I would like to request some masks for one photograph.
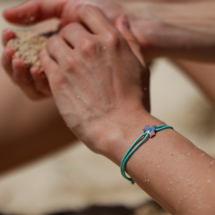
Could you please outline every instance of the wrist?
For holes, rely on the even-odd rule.
[[[110,159],[119,166],[123,157],[128,149],[137,138],[141,135],[142,131],[146,125],[152,125],[165,124],[151,115],[144,109],[140,108],[128,114],[124,114],[121,112],[112,117],[107,120],[107,119],[101,123],[98,123],[94,130],[96,130],[94,138],[95,145],[97,146],[97,151],[101,154]]]

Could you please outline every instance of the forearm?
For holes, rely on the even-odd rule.
[[[183,69],[183,70],[197,85],[213,103],[215,106],[215,87],[214,83],[215,79],[215,68],[214,64],[206,64],[195,62],[186,61],[175,59],[173,59],[173,62]]]
[[[65,124],[57,112],[55,113],[52,107],[49,106],[49,104],[45,105],[40,104],[36,105],[34,109],[31,105],[19,107],[24,110],[20,112],[30,112],[30,114],[22,114],[19,118],[17,113],[20,113],[18,106],[16,104],[15,116],[9,116],[8,114],[6,118],[1,118],[0,127],[2,128],[0,131],[1,140],[0,141],[0,155],[1,159],[0,168],[0,174],[11,170],[12,169],[17,168],[28,163],[36,160],[55,152],[62,149],[67,146],[74,144],[77,139],[70,131]],[[51,112],[45,112],[49,110]],[[33,116],[28,116],[31,114]],[[20,105],[23,103],[19,103]],[[42,110],[39,108],[43,108]],[[5,112],[2,114],[6,114]],[[13,115],[13,111],[11,114]]]
[[[157,133],[155,137],[149,140],[138,149],[128,162],[126,167],[129,174],[137,183],[137,184],[165,208],[173,214],[186,214],[191,210],[202,214],[203,212],[208,214],[215,209],[213,205],[214,193],[214,188],[211,182],[212,182],[215,177],[214,167],[212,163],[213,159],[197,148],[190,142],[175,131],[169,130],[165,130]],[[119,165],[126,152],[131,145],[140,135],[143,128],[147,125],[160,125],[164,123],[145,113],[138,113],[123,119],[123,121],[120,119],[118,123],[111,122],[109,126],[105,124],[105,130],[108,134],[109,148],[104,154],[118,165]]]
[[[209,62],[215,62],[215,29],[214,25],[215,17],[214,13],[215,7],[215,1],[194,1],[196,2],[178,3],[173,4],[169,3],[133,3],[133,8],[128,3],[128,10],[130,10],[130,16],[129,16],[131,28],[135,35],[141,43],[146,56],[149,60],[159,56],[174,57]]]
[[[66,126],[55,106],[53,101],[49,100],[40,102],[32,102],[21,92],[18,89],[5,74],[0,65],[0,139],[0,156],[1,160],[0,167],[0,174],[39,158],[48,154],[56,151],[70,144],[75,140],[74,136]]]

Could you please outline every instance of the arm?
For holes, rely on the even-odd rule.
[[[215,164],[214,159],[204,153],[175,131],[166,130],[160,132],[153,138],[148,141],[137,151],[135,153],[127,163],[127,171],[132,178],[136,181],[138,185],[167,210],[173,214],[186,214],[192,212],[198,214],[213,214],[215,210],[213,202],[215,186],[212,184],[215,177],[214,164]],[[108,145],[108,153],[105,149],[101,153],[119,165],[123,157],[130,146],[140,134],[144,126],[148,124],[153,125],[159,125],[164,123],[145,113],[137,113],[137,111],[127,118],[122,122],[122,118],[117,118],[109,124],[111,125],[109,131],[106,127],[105,131],[108,133],[103,138],[107,140],[102,142],[99,136],[97,144]]]
[[[195,62],[185,61],[183,60],[173,59],[173,62],[181,68],[183,69],[183,70],[197,85],[213,103],[214,105],[215,103],[215,88],[214,84],[215,78],[215,65],[213,64],[206,64]]]
[[[163,56],[173,58],[179,58],[198,61],[209,62],[215,63],[214,47],[215,49],[215,29],[214,25],[215,15],[214,16],[215,5],[215,1],[205,1],[183,2],[176,1],[175,3],[131,3],[127,5],[130,11],[128,18],[133,32],[140,42],[147,59],[151,60],[156,57]]]
[[[29,162],[32,162],[44,156],[55,152],[73,144],[77,139],[66,126],[59,113],[54,103],[53,99],[49,99],[39,102],[35,102],[31,101],[10,81],[0,64],[0,155],[1,159],[0,168],[0,175],[14,168],[17,168]],[[47,29],[49,26],[55,24],[51,21],[46,24],[41,24],[39,28]]]
[[[37,103],[30,101],[8,78],[0,66],[0,156],[1,160],[0,165],[0,174],[40,158],[45,155],[50,154],[70,145],[76,141],[75,137],[66,126],[58,112],[52,99],[51,99]]]
[[[26,25],[34,24],[54,17],[60,19],[62,27],[69,23],[78,21],[77,18],[71,15],[80,4],[91,4],[95,5],[104,11],[109,19],[114,23],[119,14],[126,14],[132,31],[141,44],[146,61],[150,61],[154,58],[162,56],[186,59],[209,62],[214,62],[215,58],[214,54],[215,40],[215,30],[213,25],[215,18],[214,12],[215,5],[214,1],[200,1],[177,3],[156,2],[150,3],[146,1],[142,2],[132,2],[115,1],[117,2],[96,0],[92,1],[88,0],[82,0],[78,1],[70,0],[58,0],[54,1],[46,0],[33,0],[21,5],[5,11],[4,14],[5,18],[12,23]],[[42,74],[38,69],[32,68],[29,73],[26,69],[22,59],[20,58],[12,60],[13,51],[5,47],[2,61],[6,70],[11,77],[22,89],[30,98],[36,99],[50,96],[50,90]],[[10,38],[15,36],[10,32],[4,32],[3,36],[5,44]],[[32,78],[37,81],[32,84]],[[32,16],[29,18],[29,11]],[[22,12],[22,16],[18,15]]]
[[[47,75],[54,98],[61,114],[68,126],[90,149],[105,156],[119,165],[125,153],[147,124],[154,125],[159,125],[164,123],[149,114],[149,74],[141,54],[140,47],[134,37],[129,30],[125,17],[120,17],[115,24],[121,33],[119,34],[103,13],[94,7],[82,6],[74,13],[89,30],[91,34],[81,25],[77,23],[70,24],[62,30],[59,36],[52,37],[47,44],[47,50],[41,54],[41,61]],[[213,181],[215,179],[214,160],[203,152],[175,131],[167,130],[159,132],[156,136],[145,143],[132,157],[128,162],[126,170],[139,185],[144,190],[165,208],[173,214],[204,213],[213,214],[215,210],[213,201],[215,188]],[[66,58],[61,57],[65,51],[68,53]],[[128,41],[133,53],[128,46],[124,39]],[[78,32],[73,34],[70,32]]]
[[[178,1],[171,2],[159,1],[153,1],[153,3],[144,0],[142,1],[114,1],[116,2],[109,1],[93,0],[95,1],[85,0],[76,1],[72,0],[59,0],[55,1],[45,0],[33,0],[22,5],[5,11],[4,15],[7,20],[13,23],[27,25],[32,24],[55,17],[61,19],[63,27],[64,26],[72,21],[77,21],[75,18],[70,16],[71,12],[80,4],[91,4],[98,7],[105,12],[106,15],[113,23],[119,15],[123,14],[127,15],[132,31],[140,43],[148,60],[161,56],[189,59],[193,60],[211,62],[215,62],[214,50],[215,46],[215,30],[214,25],[215,17],[214,13],[215,7],[215,2],[210,0],[202,1]],[[27,19],[29,10],[34,18],[31,20]],[[21,18],[16,18],[21,11],[23,15]]]

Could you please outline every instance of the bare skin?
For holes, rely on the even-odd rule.
[[[215,107],[215,87],[214,83],[215,79],[215,65],[213,64],[207,64],[199,63],[195,62],[185,61],[174,59],[173,62],[174,62],[185,71],[185,75],[186,73],[197,85],[212,102],[214,105]]]
[[[104,10],[109,19],[113,22],[122,13],[127,15],[132,31],[140,43],[147,61],[160,56],[165,56],[169,57],[214,62],[215,58],[214,52],[215,42],[215,30],[213,26],[215,18],[214,12],[215,5],[215,1],[198,1],[195,3],[177,3],[171,4],[165,3],[131,2],[125,2],[127,3],[96,0],[92,1],[86,0],[75,1],[71,0],[41,1],[32,0],[22,5],[5,11],[4,15],[8,21],[17,24],[23,24],[27,25],[32,24],[54,17],[61,18],[62,27],[72,21],[78,21],[75,17],[71,18],[70,12],[81,3],[95,5]],[[12,78],[23,90],[30,97],[34,99],[43,98],[50,94],[49,88],[39,70],[35,68],[31,68],[31,75],[35,82],[33,86],[29,74],[25,69],[21,59],[15,59],[12,63],[10,59],[14,52],[8,48],[5,48],[2,61],[4,66]],[[3,36],[5,43],[13,36],[11,32],[5,31]],[[29,20],[29,10],[33,19]],[[18,16],[21,11],[22,17]],[[190,13],[191,10],[196,12]],[[203,12],[207,9],[207,13]],[[18,73],[20,75],[13,75]]]
[[[176,23],[168,28],[174,28],[178,29],[178,25],[180,21],[183,17],[180,16],[181,11],[183,8],[173,4],[164,4],[160,7],[164,8],[161,14],[159,8],[160,3],[154,7],[150,2],[144,4],[140,1],[136,4],[125,4],[128,6],[122,6],[122,4],[115,1],[111,3],[106,4],[106,1],[91,1],[83,0],[79,3],[83,2],[92,3],[107,11],[112,12],[107,14],[112,20],[121,13],[127,14],[128,19],[132,29],[136,37],[138,37],[144,50],[147,50],[146,55],[147,59],[165,54],[170,52],[162,49],[163,54],[160,53],[160,42],[159,45],[156,41],[156,37],[159,41],[159,38],[165,39],[165,35],[160,35],[155,32],[157,32],[156,27],[159,30],[167,27],[162,22],[158,22],[154,19],[151,19],[150,25],[151,25],[154,33],[154,37],[153,42],[149,36],[148,41],[144,39],[145,35],[147,38],[147,32],[144,31],[145,27],[151,27],[140,22],[139,23],[138,19],[147,20],[150,13],[158,13],[159,17],[160,17],[167,22],[169,22],[168,19],[171,18],[171,22]],[[24,142],[21,134],[17,133],[10,133],[10,135],[6,135],[6,132],[2,132],[1,136],[5,135],[5,140],[1,141],[4,146],[4,150],[2,150],[2,155],[7,154],[4,152],[13,151],[16,153],[16,156],[10,156],[17,159],[5,159],[5,163],[2,163],[2,167],[0,170],[5,170],[10,167],[14,167],[20,163],[19,160],[29,161],[28,159],[40,157],[38,153],[35,157],[34,154],[34,146],[38,147],[38,151],[40,151],[38,143],[33,144],[32,139],[35,139],[35,136],[28,136]],[[8,55],[7,59],[4,59],[5,63],[3,63],[10,67],[6,67],[7,72],[11,74],[12,72],[17,71],[22,80],[25,79],[25,84],[21,83],[20,79],[16,80],[16,82],[30,98],[36,99],[40,99],[46,97],[49,90],[48,86],[43,84],[44,80],[42,78],[41,83],[38,84],[40,77],[40,71],[36,70],[32,72],[36,85],[32,86],[32,82],[29,82],[30,79],[21,59],[16,59],[13,63],[13,71],[12,69],[10,60],[12,56],[12,50],[6,51]],[[34,103],[32,103],[23,97],[17,92],[13,86],[8,83],[9,88],[6,92],[13,92],[19,100],[20,107],[27,111],[31,113],[28,119],[26,118],[25,128],[23,125],[23,132],[28,128],[28,124],[30,125],[34,124],[35,120],[33,116],[36,118],[40,118],[41,115],[46,114],[44,121],[49,119],[56,120],[56,124],[60,120],[57,111],[52,116],[52,111],[45,112],[43,108],[37,109],[33,107]],[[53,139],[57,141],[52,143],[53,145],[57,145],[61,147],[68,144],[70,140],[74,140],[74,137],[69,135],[67,127],[62,124],[59,130],[59,134],[58,138]],[[46,142],[47,146],[47,152],[52,151],[52,147],[48,138],[42,139],[46,136],[40,134],[44,133],[40,126],[38,124],[38,131],[37,133],[37,127],[35,127],[35,135],[40,136],[40,139],[38,136],[38,142]],[[9,39],[14,37],[14,33],[5,31],[3,37],[5,44]],[[171,14],[168,16],[169,8],[174,9],[177,19],[172,20]],[[190,43],[190,32],[185,30],[182,35],[185,35],[185,43],[187,38]],[[199,22],[198,29],[205,29],[206,22]],[[1,121],[3,125],[2,127],[7,123],[9,128],[12,129],[7,118],[5,121]],[[61,131],[66,134],[66,141],[60,137]],[[18,128],[21,123],[22,125],[22,120],[19,122],[16,118],[17,126],[15,130],[20,131]],[[158,45],[158,51],[152,48],[154,45],[148,45],[153,43]],[[141,7],[145,12],[146,8],[149,12],[149,14],[145,14],[141,13]],[[180,25],[182,24],[189,28],[189,22],[187,23],[181,22]],[[25,144],[19,144],[18,151],[16,145],[17,141]],[[30,144],[29,153],[26,149],[27,144]],[[49,125],[50,130],[50,134],[55,130]],[[6,77],[0,78],[4,84],[6,79]],[[7,149],[6,144],[4,143],[8,143],[11,147]],[[14,105],[8,102],[8,108]],[[15,141],[9,137],[13,136],[17,140]],[[50,100],[50,111],[52,108],[52,103]],[[169,42],[170,33],[167,38],[167,42]],[[3,111],[0,112],[4,114],[4,107],[2,107]],[[181,9],[177,11],[175,6]],[[135,13],[135,17],[129,16]],[[200,77],[197,81],[203,81]],[[45,106],[45,101],[41,106],[41,107]],[[213,44],[212,39],[209,43]],[[152,2],[161,2],[155,0]],[[176,49],[178,46],[176,43],[175,45]],[[167,2],[172,3],[172,1],[165,1]],[[0,91],[4,94],[5,91]],[[50,13],[45,13],[51,15],[51,11]],[[106,8],[110,8],[108,11]],[[174,53],[170,54],[174,56]],[[53,104],[53,110],[55,109]],[[9,17],[12,16],[7,14]],[[74,6],[78,3],[76,2]],[[146,47],[151,47],[150,49]],[[55,132],[56,136],[58,134]],[[3,84],[0,86],[4,86]],[[16,151],[12,149],[16,149]],[[183,15],[187,16],[186,14]],[[51,134],[50,137],[51,140]]]
[[[0,174],[4,173],[7,171],[20,166],[28,162],[33,161],[41,157],[59,150],[69,145],[72,141],[76,140],[75,136],[68,129],[60,116],[52,99],[48,99],[37,103],[31,101],[16,87],[6,75],[5,73],[1,72],[0,77],[0,96],[1,100],[0,111],[0,153],[1,160],[0,167]],[[0,66],[0,70],[3,71],[3,70]]]
[[[117,19],[116,25],[121,34],[113,26],[101,11],[94,7],[84,5],[73,11],[72,16],[78,17],[84,25],[77,23],[72,23],[63,28],[59,35],[51,38],[47,44],[47,50],[41,54],[41,61],[49,82],[55,100],[61,114],[71,131],[93,151],[103,155],[119,165],[124,155],[132,143],[141,133],[142,128],[147,124],[154,125],[165,124],[148,113],[149,102],[148,91],[141,90],[149,87],[149,72],[145,65],[140,46],[128,27],[126,18],[122,16]],[[166,209],[173,214],[214,214],[215,208],[214,202],[215,186],[213,182],[215,178],[214,159],[204,153],[175,131],[171,130],[158,132],[156,137],[149,140],[137,151],[128,162],[126,170],[139,186],[144,190]],[[67,52],[67,58],[61,58],[63,52]],[[76,30],[77,34],[70,34]],[[125,63],[129,59],[129,66]],[[140,80],[140,76],[145,77]]]

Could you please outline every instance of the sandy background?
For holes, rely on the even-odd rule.
[[[138,186],[131,185],[121,177],[119,168],[105,158],[94,154],[87,149],[84,145],[80,143],[74,147],[69,147],[64,150],[44,159],[7,174],[0,176],[0,211],[10,214],[28,214],[37,215],[57,211],[69,209],[73,210],[80,209],[93,205],[123,205],[129,207],[137,207],[143,204],[150,199]],[[151,94],[152,98],[152,114],[172,126],[178,131],[202,149],[211,155],[215,155],[215,135],[213,131],[215,127],[213,121],[215,114],[213,107],[207,99],[195,85],[184,75],[182,71],[169,61],[165,59],[161,59],[156,61],[152,68]],[[4,0],[0,0],[0,13],[2,13],[3,9],[24,1]],[[0,17],[0,32],[9,25]],[[207,124],[210,123],[210,130]],[[0,51],[3,50],[1,45]]]

